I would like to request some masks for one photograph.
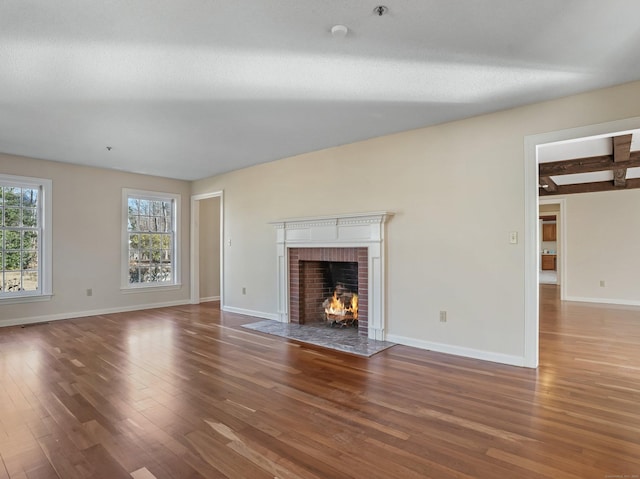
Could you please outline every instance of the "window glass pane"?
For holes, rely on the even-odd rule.
[[[150,280],[149,271],[149,267],[147,266],[141,266],[139,269],[139,282],[149,282]]]
[[[141,234],[140,237],[140,248],[145,249],[149,249],[151,245],[151,236],[148,234]]]
[[[21,256],[20,252],[5,252],[5,271],[19,271],[21,264]]]
[[[171,281],[172,275],[172,267],[169,265],[163,265],[162,268],[162,281],[166,282]]]
[[[138,216],[130,212],[128,216],[128,230],[131,231],[136,231],[138,228]]]
[[[149,217],[147,216],[139,216],[138,225],[138,231],[149,231]]]
[[[134,264],[138,262],[140,259],[140,254],[139,250],[135,249],[130,249],[129,254],[129,260],[130,264]]]
[[[6,271],[5,274],[5,279],[3,289],[4,292],[12,292],[16,293],[22,290],[21,276],[21,272],[10,272]]]
[[[23,290],[28,291],[36,291],[39,289],[38,280],[38,275],[37,271],[28,271],[23,273]]]
[[[22,201],[24,207],[37,207],[38,190],[30,188],[22,188]]]
[[[19,250],[21,246],[21,236],[20,231],[10,230],[5,230],[5,249],[10,250]]]
[[[23,221],[23,226],[28,227],[37,227],[37,210],[34,208],[24,208],[22,212],[23,214],[22,223]]]
[[[4,192],[4,200],[5,206],[20,206],[20,199],[21,193],[20,188],[14,187],[5,187]]]
[[[140,282],[140,277],[139,268],[135,267],[130,267],[129,270],[129,283],[136,283]]]
[[[37,252],[24,252],[22,256],[22,270],[37,270],[38,266],[38,259]]]
[[[134,198],[128,198],[128,210],[130,214],[134,214],[134,215],[138,214],[139,210],[139,200],[138,200]]]
[[[147,200],[141,200],[143,199],[139,200],[139,211],[140,215],[144,215],[148,216],[150,213],[150,202]]]
[[[19,208],[5,208],[4,215],[4,227],[16,227],[21,226],[21,217]]]
[[[30,250],[38,250],[38,231],[25,231],[22,233],[23,239],[23,250],[29,251]]]
[[[151,251],[151,261],[153,264],[157,264],[161,263],[162,259],[162,250],[157,250],[155,249]]]

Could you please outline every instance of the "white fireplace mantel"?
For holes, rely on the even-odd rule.
[[[385,249],[384,245],[385,223],[394,213],[384,211],[378,212],[299,218],[289,219],[271,222],[277,233],[277,276],[278,318],[280,322],[289,322],[289,279],[288,248],[368,247],[368,275],[369,320],[368,335],[370,339],[385,340]]]

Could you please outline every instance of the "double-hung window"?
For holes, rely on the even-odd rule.
[[[51,184],[51,180],[35,178],[0,175],[0,303],[29,301],[49,298],[51,294]]]
[[[164,193],[124,189],[123,194],[123,243],[122,288],[126,290],[140,288],[179,285],[178,245],[179,195]]]

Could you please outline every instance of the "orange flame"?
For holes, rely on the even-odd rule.
[[[357,294],[353,294],[349,305],[347,307],[342,300],[337,297],[337,293],[335,290],[332,299],[331,297],[331,302],[325,310],[326,313],[334,315],[343,316],[347,315],[347,313],[351,313],[354,319],[358,319],[358,298]]]

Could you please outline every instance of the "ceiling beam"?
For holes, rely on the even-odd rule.
[[[557,176],[571,174],[576,174],[592,172],[613,170],[621,167],[622,164],[619,165],[614,162],[614,155],[604,155],[595,157],[581,158],[544,163],[539,163],[539,177]],[[628,160],[623,160],[624,168],[640,167],[640,151],[629,152]]]
[[[556,191],[550,192],[543,188],[539,188],[539,195],[542,196],[565,195],[569,194],[584,193],[607,191],[618,190],[616,191],[640,188],[640,178],[635,178],[633,179],[626,179],[625,186],[623,187],[616,187],[612,181],[603,181],[599,182],[583,183],[562,185],[558,185]]]
[[[617,136],[612,138],[613,152],[613,161],[615,165],[626,164],[630,158],[630,151],[632,139],[632,134],[630,134]],[[615,168],[613,170],[614,186],[618,188],[624,188],[626,184],[627,166]]]
[[[617,136],[612,138],[613,144],[613,152],[614,162],[624,162],[630,160],[630,149],[632,141],[632,134],[630,134]]]

